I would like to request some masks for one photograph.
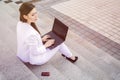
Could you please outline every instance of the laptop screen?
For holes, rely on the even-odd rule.
[[[55,18],[52,31],[61,38],[63,39],[61,40],[65,40],[68,30],[68,27],[60,21],[59,20]]]

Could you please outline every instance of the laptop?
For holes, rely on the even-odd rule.
[[[65,41],[67,35],[68,29],[68,27],[59,20],[56,18],[55,18],[53,26],[51,31],[45,34],[46,35],[50,35],[52,39],[55,39],[55,43],[51,46],[50,45],[49,49],[52,49],[56,47]]]

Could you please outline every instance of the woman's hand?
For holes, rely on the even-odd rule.
[[[50,35],[46,35],[42,37],[42,41],[45,42],[49,39],[47,38],[50,38]]]
[[[52,46],[54,44],[55,40],[56,39],[50,39],[44,44],[46,48]]]

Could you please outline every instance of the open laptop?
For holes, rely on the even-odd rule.
[[[45,34],[46,35],[50,35],[52,39],[55,39],[55,41],[54,45],[50,46],[49,49],[52,49],[56,47],[65,41],[67,35],[68,29],[68,27],[59,20],[56,18],[55,18],[53,26],[51,31]]]

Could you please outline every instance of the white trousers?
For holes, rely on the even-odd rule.
[[[51,50],[49,49],[48,48],[46,53],[42,55],[43,56],[38,59],[40,61],[36,61],[38,62],[34,65],[40,65],[44,64],[50,60],[57,52],[58,51],[62,54],[63,54],[67,57],[71,57],[72,55],[72,54],[68,48],[64,43],[61,44],[55,48]]]

